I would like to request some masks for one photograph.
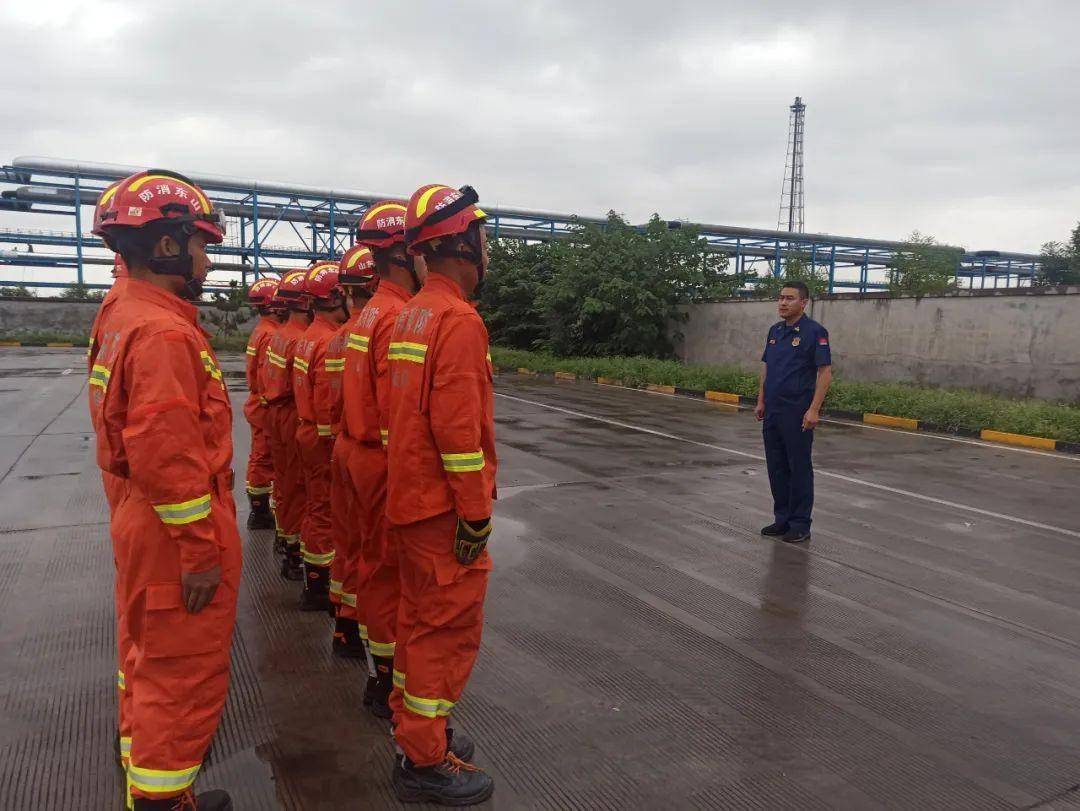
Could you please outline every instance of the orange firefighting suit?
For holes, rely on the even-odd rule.
[[[486,550],[469,566],[459,564],[453,551],[457,518],[476,522],[491,516],[497,462],[494,444],[493,391],[487,332],[481,319],[455,282],[432,271],[422,290],[402,309],[393,329],[388,355],[391,383],[388,449],[387,516],[399,546],[402,590],[394,668],[395,737],[409,759],[419,767],[440,763],[447,751],[446,718],[462,692],[476,658],[482,631],[482,612],[491,560]]]
[[[292,384],[292,367],[295,345],[306,329],[306,323],[298,322],[291,313],[289,318],[272,336],[257,378],[260,391],[268,406],[267,419],[274,472],[275,494],[275,517],[279,531],[288,545],[299,543],[305,508],[305,486],[303,470],[296,441],[297,415]]]
[[[197,308],[153,284],[131,278],[114,304],[102,315],[89,379],[99,467],[123,481],[110,525],[117,552],[124,617],[131,639],[124,674],[130,709],[131,746],[128,779],[133,796],[164,798],[180,795],[193,783],[218,724],[228,689],[230,650],[242,556],[232,493],[232,414],[222,374],[204,333],[197,325]],[[206,571],[220,565],[223,577],[211,603],[196,615],[188,612],[182,601],[181,573]]]
[[[356,619],[356,606],[355,577],[349,577],[350,562],[355,557],[350,540],[355,534],[354,499],[347,484],[348,480],[342,453],[344,447],[340,440],[340,426],[342,417],[343,381],[345,362],[344,351],[350,328],[358,313],[339,327],[328,343],[324,364],[337,378],[337,385],[325,389],[326,400],[321,406],[327,412],[334,436],[330,462],[330,511],[334,556],[331,566],[329,595],[338,617]],[[347,582],[349,590],[347,595],[343,589]]]
[[[265,358],[265,354],[273,335],[282,324],[275,316],[263,315],[252,331],[246,350],[246,377],[250,394],[244,406],[244,413],[251,430],[251,446],[248,461],[245,485],[248,496],[268,495],[272,493],[273,467],[268,430],[266,422],[268,410],[261,396],[258,381],[258,371]]]
[[[116,636],[118,651],[118,669],[117,673],[119,742],[121,759],[126,767],[130,751],[130,694],[126,691],[125,667],[131,644],[123,614],[123,597],[120,590],[119,559],[115,540],[113,540],[114,565],[117,571],[114,589],[114,603],[116,618]],[[103,299],[90,330],[88,352],[88,373],[92,374],[96,359],[96,350],[100,345],[100,324],[107,313],[111,311],[118,297],[122,296],[127,282],[126,269],[122,264],[118,264],[115,280]],[[103,487],[111,517],[122,495],[124,484],[121,478],[102,470]],[[89,390],[92,408],[95,388],[90,385]]]
[[[390,385],[388,352],[393,324],[411,296],[406,290],[382,278],[376,292],[361,312],[346,343],[345,403],[343,407],[342,432],[350,446],[347,463],[356,511],[354,518],[359,535],[359,557],[353,564],[356,592],[358,599],[357,614],[373,656],[391,660],[394,656],[398,607],[400,600],[400,576],[397,550],[389,545],[385,515],[387,466],[385,445],[388,434]]]
[[[315,318],[295,346],[293,361],[293,388],[299,422],[296,431],[296,442],[300,453],[305,481],[306,504],[301,533],[301,550],[304,562],[309,566],[329,567],[334,559],[334,544],[330,504],[331,472],[330,461],[337,426],[329,404],[336,400],[341,383],[340,364],[334,360],[327,362],[327,348],[339,328],[325,313],[316,311]]]

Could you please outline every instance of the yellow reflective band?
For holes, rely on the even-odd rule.
[[[345,367],[345,361],[344,357],[339,359],[326,359],[324,366],[326,372],[343,372]]]
[[[106,389],[112,372],[106,367],[95,363],[89,376],[89,385],[96,386]]]
[[[340,596],[342,604],[355,608],[357,605],[357,596],[354,594],[342,592]]]
[[[131,737],[120,737],[119,741],[120,743],[120,750],[122,757],[130,757],[131,743]]]
[[[369,639],[368,630],[367,626],[362,624],[358,624],[359,634],[363,640],[367,641]]]
[[[267,352],[267,359],[271,364],[283,369],[286,368],[286,359],[283,357],[276,354],[272,351],[268,349]]]
[[[329,437],[333,436],[332,431],[332,426],[329,424],[316,424],[318,436],[323,437]]]
[[[329,593],[332,595],[336,595],[340,596],[342,593],[342,582],[338,580],[331,579],[329,582]]]
[[[126,690],[126,680],[124,672],[119,669],[117,679],[117,685],[120,690]]]
[[[367,220],[382,211],[388,209],[398,209],[404,214],[407,210],[405,206],[398,203],[384,203],[384,204],[368,210],[362,219]]]
[[[482,451],[478,451],[473,453],[459,453],[441,454],[444,470],[451,472],[474,472],[482,470],[485,465],[485,459]]]
[[[367,352],[369,348],[369,344],[370,340],[369,336],[365,336],[353,333],[350,333],[347,342],[347,349],[351,349],[363,352]]]
[[[396,647],[396,642],[382,643],[369,639],[369,649],[372,655],[384,658],[394,658]]]
[[[403,699],[405,707],[416,714],[431,718],[449,715],[455,703],[442,699],[434,699],[422,698],[411,695],[408,691],[403,689]]]
[[[245,482],[245,488],[248,495],[256,495],[271,494],[273,490],[272,485],[262,486],[252,486]]]
[[[421,217],[425,212],[430,199],[436,191],[450,188],[446,186],[438,185],[424,192],[417,202],[417,206],[416,213],[417,217]]]
[[[309,365],[307,361],[302,358],[298,357],[294,357],[293,360],[294,369],[297,369],[305,373],[307,373],[309,369]]]
[[[428,346],[423,344],[408,342],[394,342],[389,345],[388,360],[403,360],[423,364]]]
[[[488,215],[482,210],[478,208],[475,209],[475,214],[476,218],[484,218]]]
[[[160,175],[148,175],[136,181],[129,186],[130,191],[138,191],[139,188],[146,183],[153,180],[159,180],[174,184],[178,184],[191,191],[198,199],[202,205],[202,213],[209,213],[213,210],[206,198],[192,185],[175,177]]]
[[[150,794],[157,793],[173,793],[184,790],[194,783],[201,764],[180,770],[154,770],[144,768],[131,764],[128,769],[128,775],[132,785],[142,791]]]
[[[301,551],[304,562],[311,565],[322,566],[327,566],[332,563],[335,555],[334,550],[324,554],[315,553],[308,551],[301,543]]]
[[[205,370],[210,374],[212,378],[221,382],[223,378],[220,370],[216,363],[209,353],[205,351],[200,351],[200,357],[202,358]]]
[[[488,363],[491,363],[492,361],[492,357],[490,353],[487,353],[486,355],[486,359]]]
[[[406,682],[406,674],[395,669],[393,672],[393,685],[403,690]]]
[[[388,443],[388,433],[389,433],[387,429],[380,429],[380,437],[383,447],[387,447]]]
[[[246,348],[247,355],[253,356],[257,355],[257,348],[253,345],[248,345]]]
[[[118,183],[112,187],[105,190],[99,199],[97,206],[102,209],[112,198],[116,193],[121,184]]]
[[[209,493],[201,497],[184,502],[172,504],[152,505],[155,511],[163,523],[174,525],[184,525],[208,517],[211,512],[211,497]]]

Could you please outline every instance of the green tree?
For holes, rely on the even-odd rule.
[[[225,293],[214,291],[211,299],[212,309],[205,312],[206,321],[213,326],[217,335],[224,337],[237,335],[240,331],[240,326],[252,316],[252,310],[247,305],[247,288],[234,279],[229,282],[229,291]]]
[[[552,283],[554,272],[551,262],[551,243],[530,243],[515,239],[493,239],[488,242],[490,259],[489,267],[481,292],[479,305],[484,315],[492,342],[518,349],[537,349],[546,346],[548,330],[543,303],[543,293]]]
[[[914,231],[906,241],[905,245],[896,255],[889,270],[888,289],[891,295],[912,295],[917,297],[952,292],[957,289],[956,272],[959,257],[957,249],[939,245],[933,237]]]
[[[35,297],[35,293],[23,285],[18,285],[11,287],[0,287],[0,298],[33,297]]]
[[[586,224],[576,227],[568,240],[551,244],[549,249],[553,278],[540,295],[548,327],[548,347],[558,355],[635,355],[669,357],[673,352],[671,328],[687,318],[678,308],[687,303],[730,296],[739,280],[726,274],[727,256],[706,251],[707,245],[693,227],[671,227],[655,214],[645,227],[633,227],[612,211],[604,225]]]
[[[769,299],[777,298],[782,288],[791,281],[801,281],[806,284],[812,297],[827,293],[829,285],[828,280],[828,268],[821,266],[816,266],[812,263],[809,255],[798,253],[784,257],[782,276],[771,274],[763,277],[755,283],[754,296]]]
[[[1032,282],[1033,286],[1050,286],[1068,284],[1080,284],[1080,222],[1071,233],[1069,241],[1063,243],[1054,241],[1044,244],[1041,249],[1040,266]]]
[[[104,298],[105,291],[101,290],[95,290],[82,283],[77,283],[61,291],[60,298],[71,300],[82,300],[99,301]]]

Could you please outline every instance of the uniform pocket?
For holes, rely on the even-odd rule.
[[[183,603],[182,588],[179,584],[149,584],[146,589],[145,605],[146,609],[144,648],[147,659],[191,656],[219,652],[227,647],[231,623],[228,613],[228,588],[223,582],[218,588],[211,602],[197,614],[189,613]]]

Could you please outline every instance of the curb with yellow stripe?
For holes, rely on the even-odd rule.
[[[977,431],[953,429],[910,418],[869,412],[862,414],[840,411],[826,411],[822,416],[860,421],[866,424],[907,431],[930,431],[941,434],[979,438],[985,441],[1049,451],[1080,453],[1080,443],[1069,442],[1042,437],[1011,433],[988,429]],[[643,389],[652,392],[704,399],[725,406],[725,410],[735,410],[740,404],[753,405],[757,400],[733,393],[708,390],[703,391],[662,384],[647,384],[643,387],[627,386],[622,380],[603,376],[593,378],[564,371],[545,373],[519,366],[515,371],[520,375],[534,377],[552,377],[557,380],[594,382],[600,385],[634,389]]]
[[[55,348],[85,347],[89,344],[85,342],[32,342],[10,341],[0,341],[0,347],[35,347],[40,348],[44,347]]]

